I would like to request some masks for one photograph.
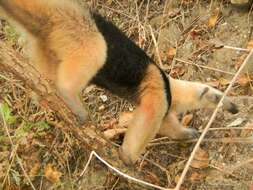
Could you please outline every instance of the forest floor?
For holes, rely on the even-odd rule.
[[[201,1],[187,0],[176,1],[154,0],[121,1],[117,0],[92,0],[87,1],[91,6],[113,22],[152,57],[167,73],[176,78],[206,83],[223,91],[227,88],[234,75],[248,54],[245,48],[253,48],[253,13],[247,9],[232,6],[228,1],[213,1],[205,0]],[[24,83],[16,79],[12,74],[0,71],[0,115],[3,119],[0,123],[0,189],[32,189],[31,182],[36,190],[58,189],[89,190],[93,189],[118,190],[128,190],[150,189],[131,182],[113,173],[99,161],[93,159],[84,175],[79,178],[89,157],[89,152],[81,150],[78,140],[72,136],[54,127],[53,122],[55,116],[53,112],[48,113],[32,101],[31,92],[24,87]],[[249,190],[253,183],[253,66],[249,67],[238,79],[229,94],[233,97],[235,103],[239,106],[240,112],[235,115],[219,111],[197,154],[185,179],[182,190]],[[143,157],[136,165],[136,170],[141,170],[146,176],[147,181],[160,186],[173,188],[177,183],[196,141],[177,142],[167,138],[157,137],[148,147]],[[118,98],[105,91],[94,86],[90,86],[83,91],[83,100],[89,110],[92,122],[102,131],[118,127],[121,118],[134,111],[134,106],[124,100]],[[198,110],[179,115],[184,125],[203,130],[209,120],[213,110]],[[18,51],[22,53],[21,41],[14,28],[5,21],[1,19],[0,28],[0,39],[11,45]],[[116,137],[113,141],[119,145],[122,141],[122,137]],[[243,48],[242,52],[234,48]]]

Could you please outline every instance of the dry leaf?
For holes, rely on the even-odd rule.
[[[176,48],[169,48],[167,52],[168,57],[169,59],[173,59],[173,58],[176,54]]]
[[[252,135],[253,131],[253,123],[248,123],[250,124],[246,124],[245,127],[246,128],[248,128],[243,130],[242,129],[240,136],[243,137],[248,137]]]
[[[160,180],[159,179],[154,173],[147,171],[146,175],[145,176],[145,177],[147,180],[148,181],[152,183],[152,184],[159,185],[160,184]]]
[[[247,45],[247,49],[253,49],[253,39],[249,41]]]
[[[187,6],[188,6],[194,2],[194,0],[183,0],[181,1],[182,5]]]
[[[179,183],[178,182],[180,178],[180,175],[176,175],[175,179],[175,183]]]
[[[20,190],[20,188],[13,184],[9,185],[10,186],[6,189],[11,190]],[[1,187],[1,186],[0,185],[0,187]]]
[[[29,173],[29,176],[32,177],[37,176],[39,172],[40,168],[41,165],[39,163],[35,163],[33,167],[31,169]]]
[[[182,65],[176,65],[176,67],[175,65],[171,71],[171,76],[175,77],[182,76],[184,75],[186,71],[184,66]]]
[[[243,74],[245,75],[240,76],[237,80],[236,82],[242,86],[246,86],[251,80],[249,76],[247,74]]]
[[[191,167],[199,169],[207,168],[209,165],[209,156],[208,152],[200,148],[199,148],[196,153],[194,158],[191,164]]]
[[[110,5],[112,5],[113,1],[114,0],[107,0],[107,4]]]
[[[206,178],[205,174],[202,173],[202,174],[198,172],[194,172],[190,175],[189,180],[192,182],[194,182],[202,180],[205,176]]]
[[[159,55],[162,61],[165,62],[166,62],[168,57],[167,58],[166,52],[162,51],[160,51]]]
[[[50,182],[54,183],[58,183],[60,180],[61,175],[62,177],[62,173],[58,171],[54,168],[52,164],[47,164],[44,170],[45,176]]]
[[[184,116],[182,120],[182,125],[184,126],[188,126],[192,120],[193,118],[193,114],[188,114]]]
[[[209,28],[213,28],[216,24],[220,16],[220,10],[221,9],[217,8],[209,19],[208,22],[208,26]]]
[[[242,54],[239,58],[236,64],[235,63],[235,68],[238,69],[240,68],[247,56],[247,54]]]
[[[224,78],[220,78],[219,81],[219,85],[225,86],[230,84],[230,81]]]
[[[131,112],[124,112],[122,113],[121,113],[119,117],[119,121],[118,126],[121,127],[126,127],[128,124],[129,126],[129,124],[133,117],[133,113]]]
[[[211,86],[219,89],[220,87],[229,85],[230,83],[230,81],[224,78],[221,78],[218,80],[205,83]]]

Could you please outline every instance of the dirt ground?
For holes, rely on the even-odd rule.
[[[198,81],[209,84],[223,91],[227,88],[232,78],[247,56],[246,48],[253,48],[253,13],[249,8],[235,7],[225,0],[200,1],[188,0],[175,1],[157,0],[138,0],[134,1],[126,0],[87,0],[89,5],[111,20],[152,57],[167,73],[176,78]],[[0,109],[2,120],[0,124],[0,189],[36,189],[40,190],[55,189],[95,190],[99,189],[112,190],[132,190],[151,189],[128,181],[112,172],[100,162],[93,159],[84,175],[79,177],[89,157],[89,152],[80,148],[79,143],[73,136],[54,128],[53,121],[56,114],[46,112],[31,99],[31,92],[24,88],[23,82],[16,79],[12,74],[0,71],[0,99],[2,103]],[[240,108],[240,112],[234,116],[220,110],[210,130],[206,136],[192,164],[181,190],[249,190],[253,183],[253,70],[252,61],[250,67],[240,76],[229,93]],[[150,143],[144,156],[136,165],[136,169],[145,173],[147,181],[160,186],[174,188],[195,144],[196,140],[180,142],[166,138],[158,137]],[[135,109],[131,104],[93,85],[83,91],[83,101],[89,109],[92,122],[102,131],[117,127],[123,112],[131,112]],[[198,111],[181,114],[179,116],[184,124],[202,131],[211,117],[212,110],[196,110]],[[0,32],[0,39],[11,45],[18,51],[23,54],[22,41],[13,28],[5,21],[1,19]],[[123,141],[121,136],[113,140],[115,144],[119,144]],[[234,47],[243,48],[240,51]]]

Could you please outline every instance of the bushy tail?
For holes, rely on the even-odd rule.
[[[6,15],[16,22],[20,24],[22,26],[29,32],[34,35],[39,35],[41,30],[41,29],[47,27],[44,25],[46,25],[50,24],[48,16],[50,11],[48,5],[47,0],[0,0],[0,14],[1,12],[1,8],[5,15]]]

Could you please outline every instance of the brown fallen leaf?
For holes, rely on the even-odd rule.
[[[247,129],[242,130],[240,136],[243,137],[250,137],[252,135],[253,131],[253,123],[249,123],[245,125],[245,129],[246,127]]]
[[[207,84],[218,89],[219,89],[230,84],[230,81],[224,78],[220,78],[219,80],[207,82],[206,84]]]
[[[180,178],[180,175],[176,175],[174,181],[175,179],[175,183],[178,183]]]
[[[177,65],[175,65],[171,71],[171,76],[174,77],[183,76],[184,75],[186,71],[186,67],[182,66],[184,65],[179,64]]]
[[[207,151],[200,148],[199,148],[196,153],[194,158],[191,164],[191,167],[199,169],[207,168],[209,165],[209,155]]]
[[[216,9],[215,9],[213,14],[210,16],[208,20],[208,24],[207,24],[210,29],[214,27],[216,26],[214,25],[216,25],[218,20],[220,17],[220,9],[218,8]]]
[[[113,1],[114,0],[107,0],[107,4],[110,5],[112,5]]]
[[[21,189],[17,186],[13,184],[9,185],[7,189],[10,190],[19,190]]]
[[[181,122],[183,126],[189,126],[189,125],[193,118],[193,114],[189,114],[185,115],[182,119],[182,122]]]
[[[242,54],[238,59],[236,63],[235,64],[235,69],[239,69],[243,63],[247,56],[247,54]]]
[[[35,163],[31,169],[29,173],[29,176],[33,178],[34,177],[38,175],[41,165],[40,163]]]
[[[194,2],[194,0],[183,0],[181,1],[182,5],[187,6],[188,6]]]
[[[160,57],[163,62],[166,62],[168,58],[166,52],[164,51],[160,51],[159,54]]]
[[[202,173],[196,172],[195,171],[190,175],[189,179],[192,183],[193,182],[199,181],[206,177],[206,175]]]
[[[225,86],[230,84],[230,80],[228,80],[224,78],[220,78],[219,81],[219,85],[224,86]]]
[[[253,49],[253,39],[249,41],[247,45],[247,49]]]
[[[145,175],[146,180],[152,183],[152,184],[159,185],[160,181],[158,177],[156,176],[157,175],[151,172],[147,171]]]
[[[173,59],[173,58],[176,54],[176,48],[169,48],[167,52],[168,57],[169,59]]]
[[[61,175],[62,177],[62,173],[58,171],[54,168],[52,164],[47,164],[45,167],[44,171],[46,179],[47,179],[51,182],[54,183],[58,183],[60,180]]]
[[[241,75],[239,78],[238,78],[236,82],[242,86],[245,87],[248,83],[249,85],[250,80],[251,81],[250,77],[246,74]]]

